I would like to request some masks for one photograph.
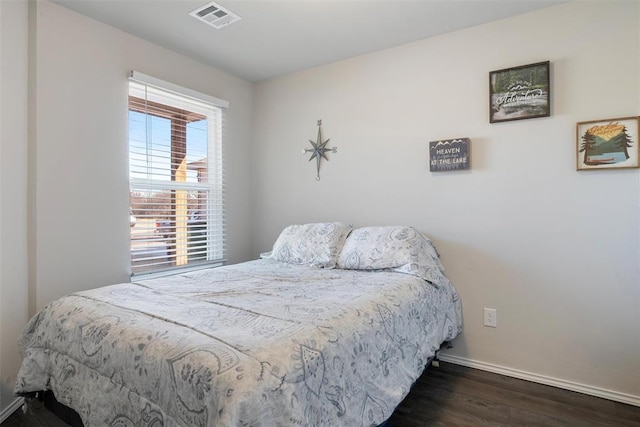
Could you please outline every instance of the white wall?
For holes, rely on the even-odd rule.
[[[27,102],[27,89],[28,57],[27,53],[28,9],[26,1],[0,2],[0,220],[0,417],[4,408],[14,401],[13,388],[20,360],[15,344],[19,332],[28,319],[27,306],[27,133],[28,129]]]
[[[164,80],[228,100],[228,139],[225,147],[228,172],[228,257],[231,262],[246,261],[250,252],[249,213],[250,193],[249,160],[252,87],[250,83],[161,48],[49,2],[38,2],[37,31],[37,100],[36,219],[37,239],[35,248],[37,259],[34,274],[37,308],[66,293],[128,280],[129,264],[127,104],[127,73],[133,69]]]
[[[640,69],[639,4],[635,2],[572,2],[551,8],[304,71],[256,85],[254,106],[253,183],[253,255],[269,249],[282,228],[291,223],[337,220],[359,225],[411,224],[430,235],[441,252],[448,273],[463,298],[465,329],[448,355],[467,363],[580,385],[624,401],[640,402],[640,241],[640,186],[639,169],[575,172],[575,122],[640,114]],[[488,71],[546,60],[551,60],[552,117],[493,124],[488,123]],[[428,141],[469,136],[472,146],[471,170],[434,174],[428,168]],[[340,151],[322,165],[320,182],[314,180],[316,166],[299,153],[316,137],[316,120],[322,118],[324,134]],[[498,328],[482,327],[483,307],[497,308]]]

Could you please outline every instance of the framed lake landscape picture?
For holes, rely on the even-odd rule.
[[[579,122],[577,124],[576,140],[577,170],[587,170],[633,168],[638,168],[640,164],[639,159],[638,139],[640,131],[638,117],[625,117],[620,118]]]
[[[500,122],[550,116],[550,65],[549,61],[515,67],[489,72],[490,88],[490,123]]]

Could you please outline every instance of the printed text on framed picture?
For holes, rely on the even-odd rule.
[[[547,61],[489,72],[490,82],[490,123],[550,116],[550,63]]]

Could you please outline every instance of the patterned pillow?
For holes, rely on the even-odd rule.
[[[348,235],[351,231],[351,227],[342,223],[336,222],[332,223],[315,223],[300,225],[290,225],[283,230],[276,241],[271,252],[263,254],[260,257],[295,264],[307,264],[314,267],[335,268],[338,256]]]
[[[355,229],[348,237],[338,258],[337,264],[338,268],[364,270],[389,270],[414,275],[437,285],[444,279],[444,269],[437,252],[431,241],[413,227],[395,226],[387,226],[385,227],[366,227]]]

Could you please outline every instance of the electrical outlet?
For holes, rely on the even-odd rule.
[[[484,326],[493,327],[497,327],[497,313],[496,309],[492,308],[484,308]]]

